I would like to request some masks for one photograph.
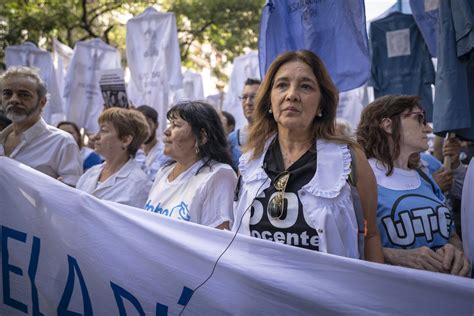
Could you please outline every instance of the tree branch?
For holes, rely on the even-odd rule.
[[[182,56],[181,56],[184,61],[187,57],[189,53],[190,48],[192,44],[198,35],[204,32],[206,29],[207,28],[213,24],[214,23],[213,19],[205,24],[198,30],[189,32],[190,34],[190,39],[187,39],[183,46],[185,46],[186,47]]]
[[[114,10],[119,8],[123,6],[123,3],[119,3],[111,6],[106,5],[107,7],[100,11],[99,11],[93,15],[89,21],[89,24],[92,24],[97,18],[103,14]]]
[[[110,44],[110,43],[108,35],[110,31],[114,28],[115,24],[113,24],[109,26],[104,32],[104,38],[106,43],[109,44]]]
[[[91,37],[96,38],[94,37],[99,37],[91,28],[88,22],[87,18],[88,14],[87,9],[87,0],[82,0],[82,12],[81,21],[82,27]]]

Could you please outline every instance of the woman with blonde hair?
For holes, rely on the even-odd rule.
[[[232,229],[248,235],[313,250],[354,258],[364,258],[371,261],[384,262],[375,220],[375,211],[377,198],[375,180],[363,152],[349,139],[335,136],[335,121],[338,92],[321,60],[312,52],[303,50],[283,53],[272,62],[259,89],[256,99],[254,123],[251,128],[244,154],[240,160],[241,184],[236,193],[236,201],[234,208],[235,223]],[[359,192],[362,218],[358,221],[352,193]],[[348,179],[354,166],[358,170],[352,174],[357,181],[357,188],[351,189]],[[365,247],[360,247],[360,239],[365,240]],[[366,223],[366,229],[359,225],[361,221]]]
[[[144,115],[138,111],[115,107],[103,111],[99,118],[100,131],[94,136],[95,147],[95,151],[102,156],[105,160],[104,164],[96,165],[89,169],[79,180],[76,187],[101,199],[112,201],[136,207],[142,207],[146,200],[151,184],[146,175],[142,170],[139,164],[133,159],[137,151],[148,136],[148,126]]]

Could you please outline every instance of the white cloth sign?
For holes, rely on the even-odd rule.
[[[166,115],[169,105],[169,96],[170,90],[176,90],[182,87],[181,61],[177,33],[176,21],[174,13],[162,13],[149,6],[144,12],[128,21],[126,38],[127,58],[131,76],[128,88],[128,97],[136,107],[146,104],[156,109],[159,114],[159,135],[166,129]]]
[[[236,121],[236,129],[244,126],[247,122],[243,113],[241,102],[239,97],[242,93],[245,82],[248,78],[260,79],[260,75],[258,55],[257,51],[252,51],[247,54],[234,59],[233,67],[227,92],[225,96],[222,110],[226,111],[232,114]]]
[[[208,95],[205,100],[208,103],[214,106],[215,109],[220,110],[221,110],[223,106],[223,102],[225,98],[226,93],[222,92],[219,93],[211,95]]]
[[[73,56],[67,72],[65,86],[64,94],[66,101],[66,107],[67,119],[76,123],[79,127],[83,127],[90,133],[94,133],[98,131],[98,118],[103,109],[104,102],[99,85],[100,73],[104,70],[121,68],[119,52],[113,47],[108,45],[100,39],[96,38],[88,41],[80,41],[76,43]]]
[[[204,100],[204,95],[203,82],[201,74],[188,70],[183,73],[183,88],[178,90],[173,93],[173,102],[171,103],[176,103],[181,101],[190,100]]]
[[[68,46],[53,38],[53,49],[52,56],[55,69],[58,86],[63,103],[65,105],[64,93],[65,77],[66,79],[67,70],[72,59],[73,54],[73,50]]]
[[[361,113],[364,108],[369,102],[369,96],[366,84],[358,88],[351,90],[339,93],[339,102],[337,108],[336,117],[344,119],[350,123],[352,128],[355,130],[359,124],[360,120]]]
[[[64,116],[63,104],[55,72],[52,58],[50,53],[37,47],[32,42],[27,42],[23,44],[7,47],[5,53],[5,62],[7,67],[23,65],[23,66],[36,67],[40,69],[40,75],[47,87],[49,97],[42,116],[47,123],[55,126],[59,121],[64,119],[63,114]]]
[[[233,233],[170,218],[135,208],[101,200],[67,186],[9,158],[0,157],[0,222],[1,234],[0,315],[42,314],[47,315],[66,314],[68,310],[85,315],[177,315],[187,305],[183,315],[289,315],[340,314],[363,315],[371,314],[456,315],[472,314],[474,291],[474,281],[466,278],[377,264],[320,253],[240,235],[232,241]],[[212,276],[205,284],[197,289],[208,277],[213,270]],[[213,271],[215,263],[224,251],[222,256]]]

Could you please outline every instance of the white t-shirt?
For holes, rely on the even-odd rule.
[[[203,161],[199,160],[187,170],[181,174],[172,182],[168,182],[168,176],[175,164],[161,168],[158,172],[144,208],[149,211],[170,217],[188,221],[208,226],[215,227],[227,221],[232,225],[233,217],[232,218],[233,195],[237,180],[235,173],[229,165],[215,162],[211,162],[211,167],[204,167],[198,172],[199,168],[203,165]]]
[[[77,183],[77,189],[84,191],[100,199],[111,201],[127,205],[141,208],[144,204],[151,186],[151,182],[135,160],[131,158],[121,169],[108,178],[103,182],[99,184],[98,180],[105,164],[96,165],[87,170]]]

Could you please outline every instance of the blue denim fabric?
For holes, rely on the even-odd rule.
[[[437,48],[438,52],[438,65],[436,79],[436,90],[434,106],[434,133],[443,136],[448,132],[453,132],[463,138],[474,140],[474,4],[468,0],[446,0],[440,1],[439,16],[439,39]]]
[[[334,82],[340,91],[347,91],[361,86],[370,78],[370,65],[365,18],[364,0],[338,1],[300,0],[272,0],[267,2],[263,10],[261,19],[259,41],[259,57],[261,78],[263,78],[271,62],[280,54],[286,51],[304,49],[311,50],[319,56],[326,66]]]
[[[417,95],[421,97],[423,106],[426,111],[428,120],[431,121],[432,117],[433,100],[431,84],[433,84],[435,79],[435,70],[429,52],[416,23],[412,15],[395,12],[379,20],[372,22],[370,28],[370,40],[372,51],[372,81],[374,88],[374,94],[375,98],[390,94]],[[410,38],[410,54],[401,56],[392,57],[388,58],[387,39],[387,32],[394,31],[408,29]]]
[[[437,55],[436,44],[437,46],[438,28],[438,11],[440,10],[434,9],[436,10],[425,11],[425,5],[424,1],[416,0],[410,0],[410,5],[413,15],[418,26],[421,32],[427,46],[432,57],[436,57]]]
[[[457,47],[457,56],[461,57],[469,53],[474,47],[474,0],[451,0],[451,13],[453,18],[453,22]]]

